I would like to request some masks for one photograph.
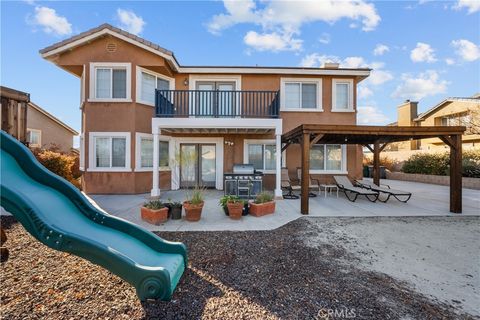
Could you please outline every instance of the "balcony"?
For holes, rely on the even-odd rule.
[[[279,118],[280,96],[279,91],[234,91],[212,90],[156,90],[155,99],[155,117],[160,117],[164,118],[173,117],[238,118]]]

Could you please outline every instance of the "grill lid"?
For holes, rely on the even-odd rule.
[[[254,168],[253,164],[234,164],[233,169],[233,173],[236,174],[254,174]]]

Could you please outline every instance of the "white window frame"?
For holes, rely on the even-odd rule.
[[[175,90],[175,79],[162,74],[157,73],[142,67],[137,66],[136,69],[136,102],[154,107],[156,103],[147,102],[149,101],[142,100],[141,94],[142,90],[141,86],[142,84],[142,72],[169,82],[169,90]],[[156,79],[155,82],[155,86],[157,82],[157,80]]]
[[[355,112],[354,106],[353,95],[354,83],[353,79],[333,79],[332,82],[332,112]],[[336,88],[337,84],[348,84],[349,88],[348,89],[348,108],[346,109],[340,109],[336,108]]]
[[[324,146],[324,170],[314,169],[310,169],[310,174],[348,174],[347,165],[347,150],[346,145],[342,144],[341,145],[342,155],[341,166],[341,170],[327,170],[326,167],[327,156],[326,147],[328,145],[339,145],[337,144],[320,144]]]
[[[92,62],[90,65],[90,83],[89,102],[132,102],[131,97],[131,63],[96,62]],[[96,98],[96,69],[122,69],[124,68],[126,69],[126,98]],[[113,86],[113,75],[111,85]],[[111,91],[113,95],[113,89]]]
[[[244,163],[249,163],[249,157],[248,153],[249,145],[252,144],[272,145],[276,146],[276,142],[275,139],[244,139],[244,150],[243,155]],[[285,167],[286,161],[286,151],[284,150],[281,154],[281,167]],[[275,174],[277,170],[273,169],[269,170],[259,169],[261,171],[265,174]],[[264,161],[263,167],[265,167],[265,158]]]
[[[42,145],[42,131],[38,129],[35,129],[27,128],[28,138],[29,146],[31,147],[40,148]],[[35,132],[39,134],[38,144],[36,144],[30,143],[30,133],[28,132]]]
[[[141,167],[141,139],[143,138],[154,139],[152,134],[136,132],[135,147],[135,172],[152,172],[154,167]],[[171,171],[170,166],[172,162],[172,148],[171,137],[159,135],[159,141],[164,141],[168,142],[169,158],[169,166],[159,167],[159,171]]]
[[[281,78],[280,90],[280,96],[281,100],[280,107],[280,111],[285,112],[323,112],[322,99],[322,79],[310,78]],[[286,102],[285,87],[287,83],[295,83],[316,84],[317,90],[317,95],[316,100],[317,104],[316,108],[286,108]],[[300,96],[301,98],[301,91]]]
[[[87,171],[96,172],[131,172],[131,132],[89,132],[89,166]],[[104,137],[115,138],[117,137],[122,138],[126,138],[126,145],[125,166],[124,168],[116,167],[96,167],[96,157],[95,138]]]
[[[83,132],[80,136],[79,151],[79,170],[81,171],[85,171],[85,139]]]

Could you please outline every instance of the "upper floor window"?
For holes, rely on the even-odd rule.
[[[107,101],[105,100],[118,101],[130,100],[130,63],[91,63],[91,81],[90,100]]]
[[[321,79],[299,79],[293,78],[289,79],[281,78],[281,100],[282,98],[281,108],[285,111],[322,111],[321,100]]]
[[[350,112],[354,111],[353,106],[353,80],[347,79],[333,79],[332,86],[332,111],[337,112]]]
[[[155,89],[164,90],[174,90],[174,84],[173,79],[167,77],[163,75],[155,73],[139,67],[137,67],[137,101],[146,104],[154,106],[155,100]]]
[[[31,129],[27,129],[27,139],[31,147],[41,147],[41,130]]]

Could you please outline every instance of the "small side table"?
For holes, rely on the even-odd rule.
[[[336,195],[338,199],[338,186],[334,184],[321,184],[320,187],[320,189],[324,188],[325,198],[327,197],[327,192],[330,193],[334,190],[336,191]]]

